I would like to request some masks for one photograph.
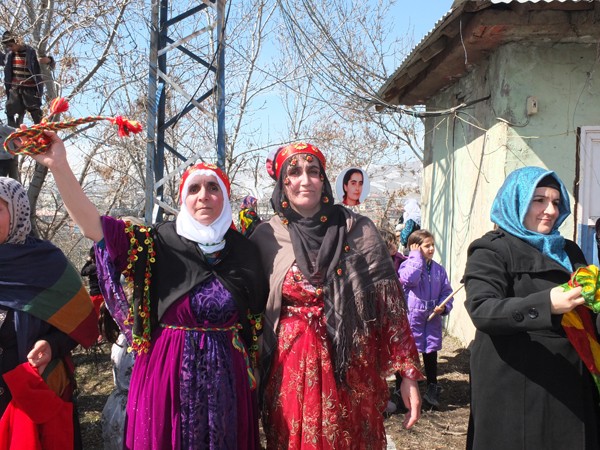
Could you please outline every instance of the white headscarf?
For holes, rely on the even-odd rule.
[[[23,244],[31,230],[30,211],[30,206],[26,191],[20,183],[12,178],[4,177],[0,177],[0,198],[7,202],[10,218],[9,231],[7,239],[4,243],[17,244]]]
[[[176,230],[179,235],[195,242],[198,244],[203,253],[214,253],[224,248],[225,244],[224,236],[232,224],[232,211],[226,188],[222,180],[213,171],[206,169],[200,169],[191,173],[186,180],[181,193],[181,204],[180,211],[176,220]],[[223,207],[219,216],[216,220],[209,225],[204,225],[198,222],[190,213],[185,203],[189,187],[193,180],[202,175],[210,176],[216,179],[223,194]]]
[[[404,219],[404,223],[411,219],[415,222],[421,227],[421,212],[418,201],[413,198],[409,198],[404,205],[404,212],[403,217]]]

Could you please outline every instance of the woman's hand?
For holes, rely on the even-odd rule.
[[[584,304],[584,299],[581,294],[582,290],[581,286],[565,291],[561,286],[557,286],[550,291],[551,311],[552,314],[563,314],[568,312],[580,305]]]
[[[39,374],[42,375],[46,367],[52,359],[52,352],[50,344],[44,340],[38,340],[34,345],[31,351],[28,353],[27,358],[32,367],[37,368]]]
[[[444,306],[436,306],[434,309],[434,313],[440,315],[444,313],[446,309],[446,308],[445,304]]]
[[[45,130],[44,135],[50,142],[48,150],[42,154],[32,156],[37,162],[47,167],[52,171],[57,168],[62,167],[68,164],[67,159],[66,150],[63,142],[54,131]]]
[[[49,149],[43,154],[32,156],[37,162],[49,168],[53,174],[55,183],[61,195],[64,204],[69,214],[85,236],[97,242],[103,239],[103,231],[100,216],[96,207],[89,199],[84,192],[81,187],[78,180],[73,173],[68,163],[65,147],[63,142],[53,131],[44,131],[45,136],[49,143]]]
[[[408,410],[403,421],[404,428],[409,429],[419,420],[421,409],[421,399],[419,391],[418,382],[415,380],[408,379],[403,377],[400,388],[401,397]]]
[[[409,251],[419,250],[420,252],[420,245],[416,243],[412,243],[414,244],[411,244],[409,248],[411,250]]]

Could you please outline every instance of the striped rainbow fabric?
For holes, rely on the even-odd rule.
[[[52,325],[68,335],[84,347],[88,347],[96,341],[98,334],[97,317],[88,293],[78,273],[65,256],[62,251],[49,242],[36,239],[30,239],[24,244],[3,244],[0,253],[0,305],[30,314]]]
[[[600,312],[600,295],[599,270],[597,266],[592,265],[575,270],[569,281],[561,286],[566,290],[582,285],[582,295],[586,303],[563,315],[561,323],[569,340],[590,372],[600,392],[600,344],[597,339],[595,327],[591,317],[590,310],[596,313]]]

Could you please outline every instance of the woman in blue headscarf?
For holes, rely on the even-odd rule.
[[[509,174],[493,202],[490,218],[497,228],[470,244],[464,280],[467,297],[465,305],[477,330],[471,351],[471,412],[466,448],[483,449],[600,449],[598,391],[580,353],[579,344],[568,334],[561,320],[571,314],[588,322],[594,336],[588,336],[596,342],[597,329],[591,323],[595,319],[583,305],[580,287],[565,292],[560,284],[567,282],[575,269],[587,263],[578,245],[560,235],[558,229],[570,213],[567,189],[554,172],[537,167],[524,167]]]

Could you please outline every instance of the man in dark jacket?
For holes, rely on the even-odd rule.
[[[39,123],[43,116],[41,107],[42,103],[44,83],[39,63],[52,65],[54,62],[52,57],[43,57],[38,60],[36,52],[32,47],[24,44],[10,32],[6,31],[2,36],[1,42],[3,49],[0,53],[0,65],[4,65],[4,84],[7,97],[6,106],[6,112],[9,126],[16,128],[23,123],[25,113],[29,112],[34,123]],[[5,158],[0,161],[0,175],[11,177],[17,179],[17,158]]]

